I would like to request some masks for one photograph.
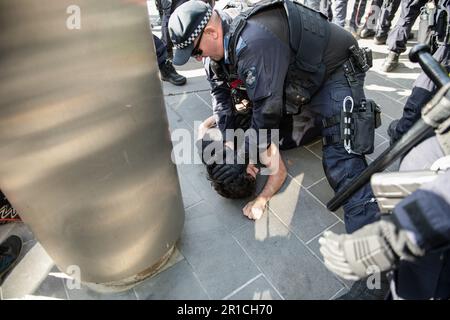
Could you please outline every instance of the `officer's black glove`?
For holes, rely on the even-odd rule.
[[[212,175],[211,175],[213,179],[221,183],[225,183],[225,184],[229,183],[238,176],[244,173],[246,169],[246,164],[217,164],[212,171]]]
[[[387,132],[388,135],[390,139],[390,147],[400,139],[400,137],[396,129],[397,125],[399,122],[399,120],[393,120],[388,127]]]
[[[249,128],[251,124],[252,114],[250,113],[236,113],[234,116],[234,128],[237,129],[243,129],[245,132],[245,130],[250,129]]]

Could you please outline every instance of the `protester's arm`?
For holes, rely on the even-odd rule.
[[[270,174],[266,183],[262,191],[254,200],[249,202],[243,209],[244,215],[251,219],[257,220],[262,216],[270,199],[278,192],[286,179],[287,175],[287,171],[278,149],[275,144],[271,144],[267,150],[267,151],[262,154],[261,161],[263,163]]]

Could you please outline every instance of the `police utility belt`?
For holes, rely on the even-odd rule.
[[[345,97],[340,114],[322,120],[322,124],[325,129],[340,124],[340,134],[327,136],[323,137],[323,145],[338,144],[342,143],[348,153],[356,154],[360,155],[373,153],[374,149],[375,128],[378,128],[381,124],[381,110],[374,100],[368,99],[362,96],[362,92],[357,75],[368,71],[372,65],[372,54],[369,48],[360,48],[353,46],[348,49],[351,51],[350,57],[343,65],[343,71],[348,82],[353,95]]]

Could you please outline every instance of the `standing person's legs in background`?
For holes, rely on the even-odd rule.
[[[399,58],[400,54],[406,51],[406,44],[413,25],[420,13],[420,8],[426,4],[428,0],[401,0],[401,14],[397,23],[388,35],[387,42],[389,53],[382,66],[382,70],[385,72],[392,72],[398,65]]]
[[[368,13],[365,18],[364,26],[359,30],[358,34],[360,38],[370,38],[374,36],[375,36],[376,32],[375,32],[380,16],[381,8],[383,4],[383,0],[373,0],[370,5],[370,9]]]
[[[158,12],[159,17],[153,25],[156,26],[161,26],[163,12],[162,11],[161,4],[161,0],[155,0],[155,5]]]
[[[333,11],[333,23],[334,23],[342,27],[345,27],[346,16],[347,12],[347,0],[336,0],[335,2],[334,0]]]
[[[350,30],[355,36],[357,31],[360,28],[363,15],[364,15],[367,3],[367,0],[355,0],[349,24],[350,26]]]
[[[160,72],[162,81],[167,81],[175,85],[184,85],[186,82],[186,78],[183,76],[177,73],[172,63],[168,57],[166,46],[159,38],[153,35],[159,68]]]
[[[391,27],[391,24],[400,5],[401,0],[384,0],[380,15],[376,29],[375,39],[375,43],[380,45],[385,44]]]

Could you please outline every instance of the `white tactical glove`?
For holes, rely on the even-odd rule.
[[[423,255],[424,251],[417,246],[409,237],[406,231],[400,230],[389,220],[381,220],[364,227],[350,235],[338,235],[327,230],[319,240],[321,246],[320,251],[324,258],[325,266],[332,272],[345,279],[355,281],[366,277],[370,274],[376,272],[380,272],[392,269],[401,257],[410,260]]]

